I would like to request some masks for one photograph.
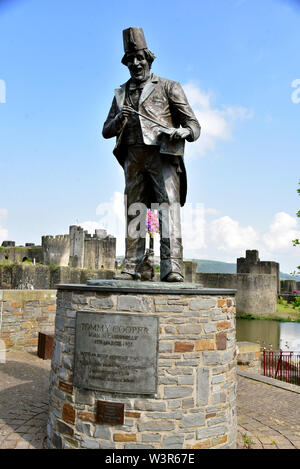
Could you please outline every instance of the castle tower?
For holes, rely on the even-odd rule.
[[[43,263],[46,265],[51,265],[68,266],[69,261],[69,257],[70,245],[69,236],[65,234],[66,235],[48,236],[42,236]]]
[[[70,251],[69,264],[71,267],[82,268],[84,267],[84,244],[85,234],[84,229],[79,226],[73,225],[69,227],[70,245]]]

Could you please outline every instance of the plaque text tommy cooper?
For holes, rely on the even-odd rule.
[[[125,314],[79,311],[76,318],[75,358],[74,385],[82,388],[124,393],[149,394],[156,394],[157,384],[157,360],[158,338],[158,318],[154,316],[135,314]]]

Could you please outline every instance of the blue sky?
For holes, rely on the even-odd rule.
[[[31,242],[40,243],[42,235],[67,233],[69,225],[79,223],[92,230],[102,226],[118,237],[118,254],[123,255],[123,228],[122,195],[124,188],[123,172],[112,154],[114,141],[102,139],[101,130],[113,97],[113,90],[128,79],[128,70],[120,63],[123,53],[122,30],[130,26],[142,26],[149,47],[157,57],[153,65],[153,73],[182,83],[202,126],[202,135],[196,143],[187,145],[188,199],[183,214],[184,256],[204,258],[233,262],[248,249],[259,249],[261,259],[280,262],[282,271],[290,272],[300,263],[299,248],[292,248],[290,240],[300,235],[300,224],[295,215],[299,208],[298,188],[300,144],[300,69],[299,65],[300,35],[300,2],[279,0],[189,0],[185,2],[174,0],[143,2],[136,1],[64,0],[0,0],[0,241],[11,239],[20,244]]]

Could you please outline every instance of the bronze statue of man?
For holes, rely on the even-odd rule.
[[[138,234],[131,235],[129,227],[136,214],[129,208],[138,203],[150,208],[158,208],[160,228],[160,277],[162,281],[175,282],[183,282],[183,254],[180,223],[180,207],[185,204],[187,187],[186,174],[183,157],[185,140],[192,142],[200,136],[200,126],[179,83],[151,74],[151,66],[155,56],[147,47],[142,28],[131,27],[123,31],[124,55],[121,62],[128,67],[131,78],[116,91],[111,108],[103,127],[103,138],[117,137],[114,154],[124,170],[125,180],[126,220],[127,224],[125,261],[119,279],[135,279],[138,267],[145,253],[145,232],[142,228]]]

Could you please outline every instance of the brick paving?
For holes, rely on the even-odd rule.
[[[43,449],[46,436],[46,430],[48,414],[48,393],[49,373],[51,366],[51,360],[43,360],[37,357],[36,353],[8,352],[6,358],[6,363],[0,363],[0,449]]]
[[[37,357],[36,353],[14,352],[7,352],[6,363],[0,363],[0,449],[41,449],[45,447],[46,429],[47,421],[49,372],[51,364],[50,360],[43,360]],[[300,394],[246,378],[238,375],[237,398],[238,436],[238,449],[300,449]]]
[[[238,449],[300,449],[300,394],[293,392],[240,376],[238,376],[237,393],[238,438]]]

